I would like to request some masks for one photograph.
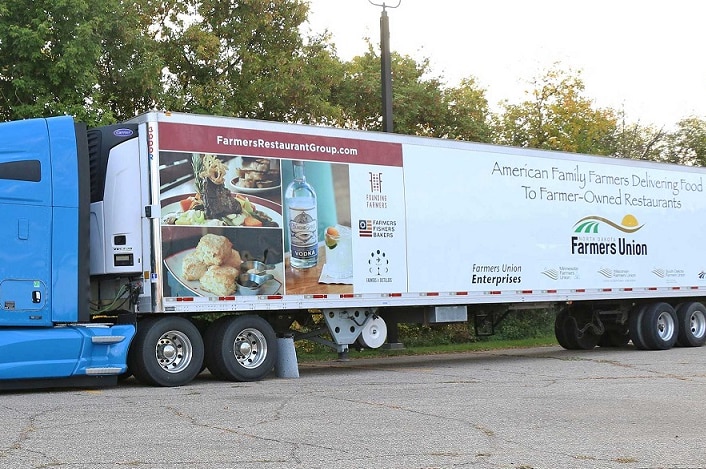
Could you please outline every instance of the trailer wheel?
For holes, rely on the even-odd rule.
[[[555,335],[560,345],[566,349],[571,350],[589,350],[594,348],[598,343],[600,336],[593,333],[590,327],[584,331],[579,330],[577,319],[570,314],[568,309],[563,309],[557,315],[555,322]]]
[[[678,329],[677,316],[672,306],[666,303],[660,302],[649,305],[645,310],[642,319],[642,329],[643,339],[648,349],[655,350],[664,350],[672,348],[675,344],[678,336]]]
[[[576,326],[574,326],[575,320],[571,317],[570,317],[568,309],[560,310],[555,319],[555,336],[560,346],[568,350],[573,350],[579,348],[574,340],[572,340],[572,334],[570,334],[570,330]]]
[[[180,386],[191,382],[201,371],[204,355],[204,347],[202,338],[198,330],[191,321],[180,317],[148,318],[138,323],[137,332],[128,355],[129,368],[137,380],[144,384],[160,386]]]
[[[277,351],[277,344],[275,332],[268,322],[258,316],[246,315],[247,316],[226,317],[219,319],[211,325],[206,335],[206,364],[213,375],[221,379],[233,381],[257,381],[268,375],[273,369],[276,361]]]
[[[643,316],[647,306],[643,305],[637,309],[632,310],[629,316],[629,336],[634,346],[639,350],[646,350],[649,348],[645,342],[643,335],[642,329]]]
[[[698,302],[688,302],[678,306],[676,311],[677,315],[678,333],[677,344],[681,346],[699,347],[706,343],[706,307],[702,304]]]
[[[215,361],[215,357],[220,353],[221,344],[216,341],[215,337],[218,332],[225,328],[224,324],[233,319],[229,317],[221,317],[210,324],[203,335],[205,347],[205,351],[204,366],[209,369],[212,375],[217,378],[223,380],[227,379],[226,375],[222,373],[220,368]]]

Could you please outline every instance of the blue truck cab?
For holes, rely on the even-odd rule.
[[[46,385],[60,379],[81,382],[111,382],[126,371],[127,352],[135,330],[135,325],[92,322],[90,306],[89,223],[91,174],[87,132],[85,125],[75,123],[71,117],[55,117],[0,123],[0,388],[24,387],[29,383]]]

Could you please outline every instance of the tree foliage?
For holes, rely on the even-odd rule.
[[[338,126],[366,130],[382,130],[381,104],[380,56],[369,41],[366,52],[346,62],[339,59],[328,33],[306,37],[302,32],[308,13],[307,0],[2,0],[0,10],[0,120],[68,114],[93,126],[127,119],[145,111],[157,109]],[[499,113],[491,113],[484,90],[472,76],[451,88],[431,72],[429,59],[416,59],[392,52],[394,132],[401,133],[688,164],[706,166],[706,120],[693,116],[679,121],[673,130],[629,122],[623,112],[598,108],[586,95],[580,72],[552,67],[533,80],[526,100],[516,103],[503,102]]]
[[[504,112],[499,116],[496,129],[498,142],[516,146],[605,155],[610,154],[614,148],[613,139],[616,129],[616,113],[610,109],[596,109],[591,100],[584,96],[584,84],[579,75],[554,67],[532,81],[534,88],[528,92],[530,98],[519,104],[504,103]]]
[[[130,118],[142,112],[162,106],[165,94],[162,78],[165,61],[163,43],[164,25],[177,23],[180,17],[186,14],[188,10],[187,4],[178,0],[135,0],[130,3],[120,0],[115,2],[112,10],[100,13],[106,17],[101,34],[101,54],[97,65],[98,79],[94,98],[111,120],[118,121]]]
[[[306,44],[298,30],[307,17],[308,7],[302,0],[243,0],[236,2],[224,2],[220,0],[202,0],[194,5],[194,13],[187,19],[181,19],[173,25],[164,28],[165,36],[163,43],[165,53],[166,79],[165,86],[167,90],[164,106],[172,110],[294,122],[315,122],[326,119],[336,112],[329,105],[326,92],[330,87],[329,81],[341,75],[325,37],[313,38]]]
[[[343,64],[343,79],[333,91],[332,99],[341,110],[341,118],[335,123],[341,127],[378,131],[382,130],[381,80],[380,75],[380,58],[369,42],[367,52]],[[392,52],[391,57],[393,115],[394,133],[415,134],[418,130],[429,127],[429,122],[434,119],[432,113],[438,113],[441,94],[438,81],[424,77],[428,70],[428,62],[417,63],[414,59]]]
[[[706,166],[706,120],[692,116],[678,121],[676,130],[672,132],[667,136],[664,154],[665,161],[691,165]]]
[[[644,125],[639,122],[629,122],[623,112],[616,128],[616,132],[613,144],[613,150],[610,154],[617,157],[632,159],[657,161],[662,159],[662,151],[666,133],[664,129],[649,125]]]
[[[465,79],[458,88],[446,88],[441,80],[432,76],[428,58],[420,61],[393,52],[391,56],[393,111],[393,130],[397,133],[435,137],[456,138],[477,141],[489,141],[491,134],[489,125],[490,113],[485,91],[479,87],[473,78]],[[338,86],[334,88],[332,99],[341,111],[341,117],[334,123],[343,127],[378,131],[382,129],[381,83],[380,74],[380,57],[369,43],[367,52],[344,64],[344,75]]]
[[[579,73],[561,69],[556,66],[532,81],[533,88],[528,93],[530,98],[518,104],[503,103],[503,112],[495,116],[496,143],[527,147],[612,156],[616,157],[694,165],[706,165],[706,120],[693,116],[679,121],[673,131],[652,125],[629,121],[623,111],[596,108],[591,100],[584,95],[585,88]]]
[[[472,76],[461,81],[458,87],[447,88],[444,92],[444,100],[443,107],[445,111],[445,115],[437,130],[436,135],[440,137],[482,142],[492,142],[492,131],[490,123],[492,118],[488,102],[485,95],[485,90],[481,88]]]
[[[0,92],[5,100],[0,106],[0,116],[3,120],[66,113],[92,124],[121,120],[154,108],[288,121],[327,122],[339,112],[328,100],[331,87],[341,75],[339,63],[326,36],[303,38],[299,28],[306,19],[309,6],[302,0],[181,1],[177,0],[35,0],[6,0],[0,7]]]
[[[4,120],[36,116],[45,116],[68,113],[84,118],[94,110],[93,89],[99,80],[95,65],[101,58],[101,37],[102,23],[93,15],[94,8],[107,9],[109,0],[97,0],[95,4],[79,0],[34,0],[31,5],[26,0],[4,0],[0,5],[0,91],[4,104],[0,109],[0,115]]]

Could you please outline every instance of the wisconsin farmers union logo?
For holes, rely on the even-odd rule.
[[[593,215],[582,218],[574,224],[571,240],[571,255],[618,256],[645,256],[649,253],[647,243],[640,243],[632,239],[627,239],[624,235],[634,234],[644,227],[644,224],[640,224],[635,216],[631,214],[626,214],[619,223],[603,217]],[[607,233],[603,232],[603,227],[608,227]],[[614,237],[616,230],[619,237]]]

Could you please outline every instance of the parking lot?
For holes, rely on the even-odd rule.
[[[207,372],[190,385],[179,388],[149,388],[129,380],[113,388],[94,390],[79,389],[2,393],[0,468],[450,468],[454,467],[535,469],[544,468],[706,468],[706,444],[703,437],[706,414],[706,349],[676,348],[661,352],[638,351],[629,346],[621,349],[597,349],[590,351],[567,351],[555,346],[446,355],[367,359],[301,364],[298,379],[269,378],[257,383],[216,382]]]

